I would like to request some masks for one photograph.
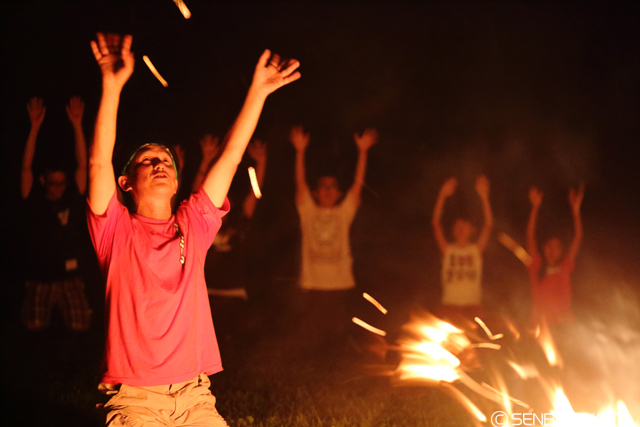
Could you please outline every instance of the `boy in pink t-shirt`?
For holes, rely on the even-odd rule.
[[[532,257],[533,261],[529,268],[530,279],[532,288],[532,307],[530,321],[535,324],[545,320],[550,326],[574,320],[574,316],[571,306],[571,286],[570,275],[574,270],[576,257],[582,240],[583,232],[580,209],[584,194],[584,187],[577,189],[571,189],[569,193],[569,201],[572,213],[574,226],[574,238],[566,254],[559,238],[553,237],[546,240],[542,247],[542,256],[539,252],[535,235],[538,213],[542,200],[543,194],[537,187],[532,187],[529,192],[529,197],[532,207],[527,228],[527,244],[529,253]]]
[[[117,114],[121,91],[134,69],[134,58],[131,49],[132,37],[111,35],[107,39],[99,32],[97,42],[90,43],[102,73],[102,92],[89,159],[88,214],[90,232],[106,282],[106,343],[100,389],[111,397],[104,407],[108,410],[107,425],[204,425],[227,426],[215,408],[215,398],[210,394],[208,376],[222,369],[208,302],[204,273],[205,255],[229,207],[226,197],[230,184],[256,126],[266,97],[278,88],[300,78],[297,60],[284,61],[267,50],[260,57],[244,104],[226,139],[225,149],[206,175],[200,188],[173,213],[171,201],[178,188],[178,172],[171,150],[160,144],[144,144],[136,150],[116,181],[122,190],[132,196],[134,213],[130,213],[117,199],[115,177],[112,164]]]

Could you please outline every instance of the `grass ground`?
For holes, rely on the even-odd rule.
[[[367,368],[371,361],[350,347],[343,351],[296,351],[290,336],[273,334],[250,340],[238,340],[221,343],[225,370],[211,377],[212,390],[218,401],[217,408],[231,426],[271,427],[276,426],[412,426],[461,427],[472,425],[466,413],[444,393],[436,389],[421,387],[396,388],[391,386],[389,379]],[[102,336],[95,330],[75,335],[59,327],[37,333],[29,333],[16,324],[5,330],[5,344],[2,351],[3,361],[4,404],[10,409],[4,418],[3,425],[38,426],[101,426],[102,416],[94,407],[100,398],[97,389]]]

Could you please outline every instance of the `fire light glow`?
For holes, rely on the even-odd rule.
[[[517,344],[521,337],[528,337],[538,345],[546,360],[547,367],[541,370],[532,359],[522,362],[514,359],[514,349],[508,343],[484,342],[473,334],[469,334],[440,319],[428,314],[413,318],[403,329],[405,333],[398,341],[401,361],[392,374],[399,384],[421,382],[433,386],[438,386],[451,395],[479,422],[485,422],[491,414],[482,413],[460,388],[501,405],[499,412],[508,423],[499,425],[534,425],[530,424],[518,424],[523,418],[542,419],[529,404],[509,395],[504,379],[499,373],[492,371],[491,385],[485,382],[479,384],[467,373],[481,368],[476,367],[481,359],[474,352],[478,349],[500,350],[491,353],[501,358],[501,364],[507,366],[522,380],[536,383],[545,394],[550,409],[543,414],[545,420],[550,418],[554,427],[640,427],[633,419],[623,401],[613,399],[609,405],[605,404],[598,413],[585,413],[575,412],[559,381],[554,376],[562,366],[562,361],[548,327],[543,323],[531,333],[511,334]],[[504,339],[503,334],[493,334],[481,319],[476,320],[493,342]],[[507,330],[515,329],[515,325],[507,323]]]

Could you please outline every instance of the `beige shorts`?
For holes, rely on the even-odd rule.
[[[111,427],[128,426],[187,426],[191,427],[204,426],[227,427],[228,425],[218,413],[215,407],[216,400],[209,390],[210,382],[206,374],[202,374],[190,381],[170,385],[143,387],[130,386],[125,384],[115,385],[100,383],[99,390],[108,395],[112,396],[104,406],[106,413],[106,426]]]

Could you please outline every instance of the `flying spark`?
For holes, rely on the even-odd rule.
[[[388,314],[388,310],[383,306],[375,299],[367,293],[363,293],[363,297],[372,304],[380,311],[384,314]]]
[[[356,317],[353,317],[352,320],[354,323],[371,332],[377,334],[381,336],[386,336],[387,334],[386,332],[380,329],[374,327],[370,325]]]
[[[167,87],[168,85],[167,81],[160,75],[155,67],[151,62],[147,55],[143,55],[143,60],[150,70],[154,75],[160,82],[164,87]]]
[[[185,19],[189,19],[191,17],[191,13],[190,11],[187,7],[183,0],[174,0],[174,2],[177,6],[184,17]]]
[[[253,167],[249,167],[248,170],[249,175],[251,184],[254,194],[257,199],[260,199],[262,196],[261,190],[260,190],[257,179],[255,170]]]

